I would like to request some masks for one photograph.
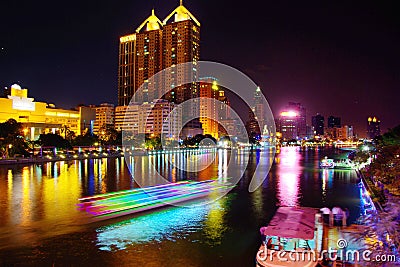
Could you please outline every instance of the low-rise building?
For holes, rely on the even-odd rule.
[[[38,139],[39,135],[45,133],[56,133],[60,134],[67,129],[74,132],[78,135],[84,130],[80,120],[81,112],[80,110],[71,110],[58,108],[53,104],[42,102],[35,102],[33,98],[28,97],[28,89],[22,89],[19,85],[15,84],[4,90],[5,96],[0,99],[0,122],[4,122],[11,118],[23,124],[24,130],[24,134],[26,139],[34,140]]]

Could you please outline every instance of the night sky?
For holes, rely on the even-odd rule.
[[[342,117],[342,124],[355,125],[358,135],[365,136],[366,119],[370,114],[381,118],[383,131],[400,124],[400,17],[393,1],[355,2],[351,1],[244,1],[239,5],[232,1],[202,0],[184,0],[184,5],[201,21],[201,59],[224,63],[240,69],[260,85],[275,115],[282,110],[288,101],[301,102],[307,108],[308,123],[311,116],[318,112],[326,117],[333,115]],[[59,107],[69,108],[81,104],[99,104],[103,102],[117,103],[117,66],[119,37],[133,32],[150,14],[151,8],[155,8],[156,15],[162,20],[178,5],[178,0],[138,1],[133,0],[97,1],[44,1],[2,1],[0,5],[0,86],[4,87],[16,83],[29,90],[29,94],[37,100],[54,103]]]

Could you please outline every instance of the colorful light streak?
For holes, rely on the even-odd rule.
[[[183,181],[175,183],[166,184],[153,186],[144,188],[140,188],[118,192],[104,194],[78,199],[82,202],[78,204],[80,210],[85,211],[94,216],[95,220],[101,220],[118,217],[164,206],[208,196],[210,192],[226,191],[230,186],[220,184],[213,180],[208,180],[206,181],[197,182],[191,181]]]

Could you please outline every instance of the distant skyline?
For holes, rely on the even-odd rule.
[[[262,89],[276,117],[289,101],[300,102],[307,108],[307,122],[311,125],[311,117],[318,112],[326,117],[331,115],[342,117],[342,124],[354,125],[358,134],[366,136],[367,116],[378,116],[382,123],[382,131],[400,124],[400,111],[398,102],[400,98],[400,39],[399,18],[395,6],[395,1],[373,2],[364,1],[347,3],[312,1],[301,2],[289,1],[272,2],[258,0],[237,5],[225,1],[187,0],[182,3],[192,12],[201,23],[200,59],[225,63],[247,73]],[[29,95],[39,101],[51,102],[62,107],[73,107],[79,104],[99,104],[103,102],[117,103],[118,37],[132,32],[149,16],[153,7],[157,16],[163,18],[178,5],[179,1],[72,1],[55,3],[46,0],[41,2],[23,1],[2,3],[0,46],[0,86],[9,86],[15,82],[29,89]]]

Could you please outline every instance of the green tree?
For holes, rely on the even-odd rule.
[[[118,132],[114,127],[113,125],[105,124],[99,130],[99,139],[103,145],[121,145],[122,141],[122,132]]]
[[[10,157],[16,154],[24,155],[25,156],[29,154],[26,150],[27,149],[27,145],[23,137],[23,128],[22,124],[18,122],[14,119],[10,119],[5,122],[0,124],[0,150],[2,155],[6,157]]]
[[[100,141],[99,140],[97,135],[93,135],[89,133],[87,133],[83,135],[80,135],[74,138],[71,143],[74,146],[93,146],[96,142]]]
[[[72,148],[71,144],[69,142],[59,135],[50,133],[46,134],[41,134],[39,137],[38,142],[41,146],[50,147],[62,148],[66,149],[68,148]]]

